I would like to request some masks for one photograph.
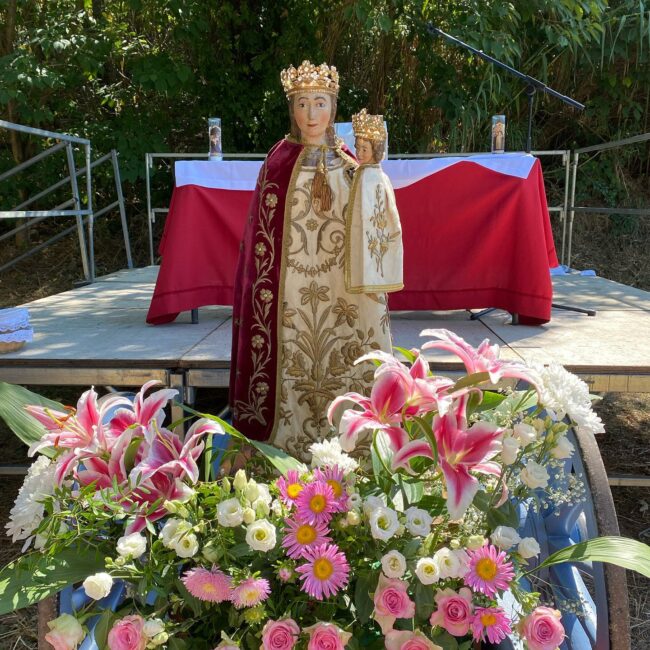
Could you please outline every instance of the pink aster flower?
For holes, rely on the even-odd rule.
[[[304,484],[300,481],[300,473],[296,470],[289,470],[286,475],[279,478],[275,483],[280,491],[282,499],[286,505],[290,506],[294,504],[297,498],[304,488]]]
[[[317,524],[319,523],[328,524],[331,518],[332,514],[336,509],[336,500],[332,488],[326,483],[322,481],[316,481],[307,485],[300,493],[296,501],[297,507],[297,517],[302,522],[312,524]]]
[[[290,581],[294,578],[294,573],[293,569],[287,566],[283,566],[278,569],[277,574],[278,579],[282,582],[286,583]]]
[[[183,583],[191,595],[200,600],[210,602],[219,603],[230,600],[232,591],[231,582],[231,578],[218,569],[215,565],[211,569],[207,569],[200,566],[186,572],[181,579]]]
[[[512,631],[509,619],[501,607],[493,607],[487,608],[477,607],[471,624],[474,641],[483,641],[487,640],[491,643],[497,643],[506,638]]]
[[[304,556],[305,552],[312,548],[331,542],[326,524],[320,523],[315,524],[303,523],[289,519],[285,519],[285,534],[281,544],[286,550],[287,555],[294,559],[298,559]]]
[[[233,591],[231,599],[236,608],[240,609],[246,607],[253,607],[266,600],[270,594],[271,590],[268,580],[261,578],[249,578],[240,583]]]
[[[494,597],[498,591],[507,589],[514,576],[513,564],[506,560],[506,553],[493,545],[486,545],[474,550],[468,551],[469,561],[469,570],[464,578],[465,583],[475,591],[481,592],[490,598]]]
[[[344,553],[334,544],[325,544],[307,550],[304,557],[306,563],[295,568],[302,582],[301,589],[318,600],[335,595],[339,590],[347,585],[350,568]]]
[[[324,469],[318,468],[314,470],[314,476],[317,481],[322,481],[328,484],[331,488],[333,492],[335,500],[335,507],[338,512],[345,512],[347,509],[347,500],[348,496],[345,488],[344,479],[344,474],[343,469],[335,465]]]

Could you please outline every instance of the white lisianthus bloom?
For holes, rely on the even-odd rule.
[[[438,565],[433,558],[426,557],[419,559],[416,565],[415,573],[422,584],[427,585],[433,584],[439,581],[441,577]]]
[[[452,550],[453,555],[455,556],[459,563],[459,567],[457,573],[456,578],[462,579],[468,573],[470,560],[468,555],[465,549],[461,548]]]
[[[541,551],[540,547],[536,539],[532,537],[527,537],[522,539],[519,543],[517,548],[518,552],[523,558],[527,559],[538,556]]]
[[[199,550],[199,545],[197,537],[194,533],[188,533],[180,536],[173,544],[173,548],[178,556],[182,558],[190,558],[197,554]]]
[[[256,513],[254,509],[250,507],[243,509],[243,520],[244,524],[249,525],[255,521],[256,517]]]
[[[369,516],[369,520],[371,531],[373,538],[383,541],[387,541],[397,533],[400,527],[397,512],[385,506],[374,509]]]
[[[259,488],[257,482],[250,478],[244,492],[245,497],[252,503],[258,498],[259,494]]]
[[[169,640],[169,636],[167,632],[163,631],[156,635],[150,640],[150,644],[151,644],[155,647],[160,646],[164,644]]]
[[[158,618],[154,618],[145,621],[143,628],[143,632],[146,636],[150,638],[154,637],[165,629],[164,624],[162,620]]]
[[[278,499],[274,499],[271,504],[271,512],[277,517],[282,517],[283,513],[283,506],[280,500]]]
[[[368,496],[365,500],[363,507],[363,512],[368,518],[372,512],[378,508],[386,507],[383,501],[379,496]]]
[[[267,552],[273,549],[276,545],[276,528],[272,523],[265,519],[261,519],[253,523],[247,528],[246,541],[253,550]]]
[[[358,511],[354,510],[350,510],[346,515],[346,521],[348,525],[353,526],[358,526],[361,522],[361,517]]]
[[[521,472],[520,476],[523,483],[532,489],[539,488],[543,488],[547,487],[549,480],[549,475],[547,469],[543,466],[532,460],[529,460],[524,468]]]
[[[406,560],[403,554],[396,550],[392,550],[381,558],[381,563],[384,574],[389,578],[400,578],[405,574],[407,566],[406,564]]]
[[[99,600],[109,595],[113,584],[113,579],[109,573],[101,572],[88,577],[83,582],[83,588],[87,596],[95,600]]]
[[[532,426],[524,422],[519,422],[514,426],[513,431],[514,437],[520,440],[521,443],[524,447],[536,441],[538,436],[537,430]]]
[[[490,537],[493,544],[502,550],[507,551],[521,541],[521,538],[515,529],[511,527],[500,525],[495,529]]]
[[[410,507],[405,511],[406,521],[406,528],[412,535],[425,537],[427,535],[431,532],[431,526],[433,519],[425,510],[415,507]]]
[[[273,500],[270,491],[268,484],[258,484],[258,495],[256,499],[253,504],[253,507],[256,508],[259,503],[263,503],[270,506]]]
[[[147,541],[145,537],[139,533],[133,533],[119,538],[116,546],[118,555],[122,557],[136,559],[143,555],[145,553],[147,546]]]
[[[343,451],[339,439],[335,438],[328,440],[324,440],[319,443],[315,443],[310,446],[309,450],[312,455],[311,464],[311,468],[330,466],[328,467],[337,466],[343,470],[344,474],[352,472],[358,468],[358,462]]]
[[[244,520],[244,515],[242,507],[237,498],[231,498],[219,503],[217,507],[217,519],[219,524],[225,527],[236,527],[241,525]]]
[[[440,577],[444,579],[449,578],[459,578],[463,572],[463,567],[459,558],[454,551],[448,548],[444,547],[434,553],[433,559],[438,569]]]
[[[348,509],[358,509],[362,507],[363,500],[360,494],[356,492],[352,492],[354,493],[349,494],[348,499],[346,504]]]
[[[476,550],[480,548],[486,544],[487,540],[481,535],[472,535],[468,537],[466,543],[466,547],[472,550]]]
[[[62,614],[57,618],[46,623],[50,631],[44,637],[45,642],[49,643],[51,647],[68,649],[69,648],[76,649],[84,639],[86,635],[80,623],[75,617],[70,614]]]
[[[575,450],[574,446],[568,439],[565,434],[559,438],[555,447],[551,450],[551,454],[554,458],[559,459],[566,459],[571,458]]]
[[[56,463],[52,463],[48,457],[41,455],[31,465],[20,489],[10,513],[9,521],[6,525],[7,535],[12,537],[12,541],[26,540],[22,549],[23,553],[29,546],[34,538],[33,533],[41,523],[44,513],[44,505],[42,501],[53,494],[56,487],[55,473],[56,469]]]
[[[518,438],[511,437],[503,438],[501,453],[501,459],[504,465],[512,465],[516,460],[521,444]]]
[[[173,548],[180,537],[185,534],[191,531],[192,527],[190,523],[186,521],[177,519],[170,519],[165,524],[159,535],[163,541],[163,545],[167,548]]]
[[[239,469],[236,473],[233,481],[233,485],[234,489],[238,492],[243,492],[246,488],[248,484],[248,480],[245,472],[243,469]]]

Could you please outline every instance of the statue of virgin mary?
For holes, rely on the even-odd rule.
[[[336,396],[348,391],[368,394],[374,370],[369,364],[354,365],[355,359],[372,350],[392,351],[385,294],[347,292],[345,280],[346,210],[357,163],[350,151],[335,137],[333,128],[339,84],[336,68],[304,61],[298,68],[292,66],[280,73],[291,119],[291,133],[272,147],[261,169],[240,250],[235,289],[230,390],[233,426],[252,439],[265,440],[306,461],[310,444],[328,437],[327,407]]]

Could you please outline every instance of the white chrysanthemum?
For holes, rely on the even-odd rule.
[[[553,363],[548,366],[544,366],[540,364],[531,364],[539,379],[542,403],[548,408],[553,410],[559,419],[563,419],[566,414],[584,431],[595,434],[604,432],[604,428],[601,420],[593,411],[588,387],[586,383],[557,363]]]
[[[265,519],[261,519],[253,523],[247,528],[246,541],[253,550],[267,552],[273,549],[276,545],[276,528],[272,523]]]
[[[401,578],[406,571],[407,566],[406,564],[406,560],[403,554],[396,550],[391,550],[390,552],[384,555],[381,559],[381,563],[384,574],[389,578]]]
[[[49,458],[41,455],[30,467],[11,510],[9,521],[6,525],[7,535],[12,537],[13,542],[25,539],[25,543],[23,547],[23,552],[28,548],[34,538],[32,534],[38,527],[43,519],[44,511],[43,500],[54,493],[56,485],[55,476],[56,464],[52,463]]]
[[[373,538],[383,541],[387,541],[397,533],[400,527],[397,512],[385,506],[374,509],[369,516],[369,520],[371,531]]]
[[[309,450],[312,455],[311,464],[312,468],[336,465],[343,470],[344,474],[352,472],[358,468],[358,462],[344,452],[337,437],[329,440],[324,440],[319,443],[315,443],[310,446]]]
[[[235,498],[231,498],[219,503],[217,507],[217,517],[219,525],[226,527],[236,527],[242,525],[244,518],[244,514],[239,500]]]
[[[432,558],[426,557],[419,559],[416,565],[415,573],[422,584],[429,585],[438,582],[441,577],[438,565]]]
[[[407,509],[405,513],[406,519],[406,528],[412,535],[426,537],[431,531],[431,526],[433,519],[425,510],[412,506]]]

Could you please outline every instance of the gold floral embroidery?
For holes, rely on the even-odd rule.
[[[374,232],[366,231],[368,245],[368,249],[372,258],[374,258],[377,272],[383,276],[384,272],[383,267],[383,261],[386,254],[388,252],[390,243],[399,237],[399,233],[389,233],[387,229],[388,223],[383,187],[378,183],[375,189],[375,204],[373,210],[373,214],[370,218],[370,222],[374,228]]]

